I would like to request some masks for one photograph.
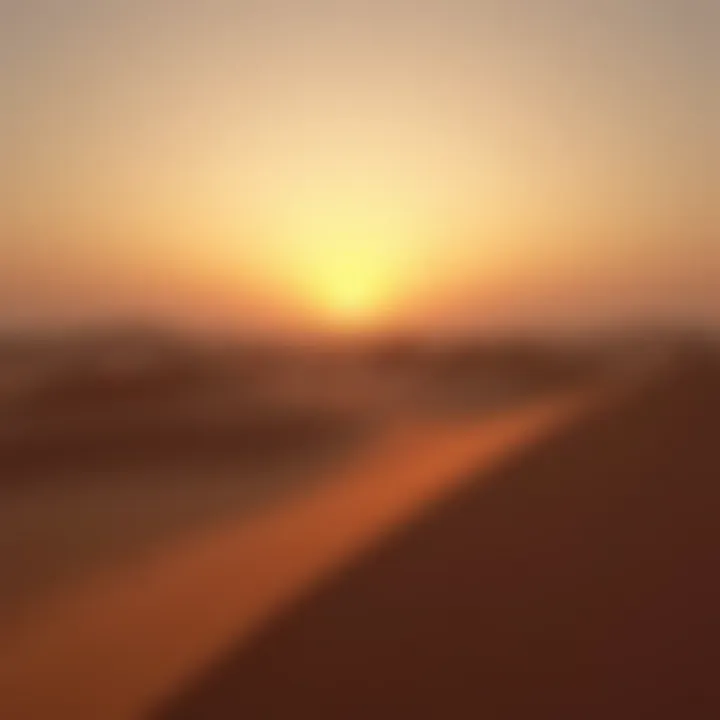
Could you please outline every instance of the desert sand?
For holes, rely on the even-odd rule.
[[[244,645],[231,652],[199,681],[157,714],[166,720],[414,718],[571,719],[720,718],[720,582],[717,567],[720,556],[720,369],[715,359],[687,359],[661,381],[516,456],[488,476],[484,473],[387,541],[361,557]]]
[[[82,719],[125,720],[142,717],[197,677],[234,646],[247,641],[290,608],[322,580],[393,533],[426,508],[472,479],[469,470],[492,466],[513,451],[550,433],[584,410],[594,393],[572,391],[489,420],[468,419],[404,422],[388,430],[362,459],[353,461],[345,473],[250,518],[225,518],[200,532],[191,532],[132,563],[79,584],[35,609],[12,627],[0,651],[0,716],[19,720]]]

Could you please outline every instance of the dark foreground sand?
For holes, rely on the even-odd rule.
[[[594,718],[718,718],[720,712],[720,370],[714,360],[691,360],[664,381],[610,410],[582,421],[570,431],[528,451],[497,472],[493,482],[473,483],[333,579],[212,671],[203,682],[158,715],[166,720],[245,718],[249,720],[408,718],[569,718],[586,720]]]

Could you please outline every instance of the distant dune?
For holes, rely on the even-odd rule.
[[[0,569],[5,580],[0,595],[0,622],[10,619],[48,594],[93,573],[112,569],[165,542],[225,517],[251,514],[328,476],[328,469],[362,451],[388,425],[403,422],[401,418],[453,416],[459,413],[480,417],[589,376],[593,366],[573,352],[496,346],[427,347],[393,342],[379,347],[218,349],[159,336],[119,334],[17,343],[0,355],[6,381],[4,398],[0,398]]]

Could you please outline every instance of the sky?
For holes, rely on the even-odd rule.
[[[720,323],[720,243],[714,202],[720,166],[720,5],[710,0],[0,0],[0,326],[154,318],[208,328],[293,330],[329,327],[480,328],[537,325],[564,327],[653,319]]]

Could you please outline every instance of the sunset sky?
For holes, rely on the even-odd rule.
[[[720,9],[710,0],[0,0],[0,325],[165,318],[202,327],[296,329],[328,326],[477,328],[545,324],[561,327],[650,318],[720,322],[720,248],[712,202],[720,167]]]

